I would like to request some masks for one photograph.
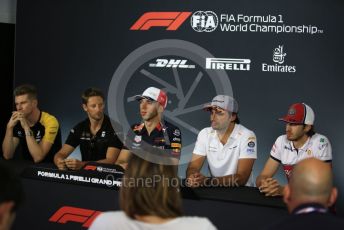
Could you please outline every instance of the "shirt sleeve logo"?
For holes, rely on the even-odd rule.
[[[180,132],[177,128],[176,130],[174,130],[173,134],[178,137],[179,135],[180,137]]]
[[[137,135],[134,137],[134,141],[138,143],[141,142],[142,138],[142,136]]]
[[[174,148],[181,148],[181,144],[179,143],[171,143],[171,147]]]
[[[252,141],[251,140],[248,144],[248,147],[253,148],[255,147],[255,143]]]
[[[174,136],[173,141],[180,142],[182,140],[179,138],[175,137]]]
[[[307,154],[308,156],[312,155],[312,150],[311,149],[307,149]]]

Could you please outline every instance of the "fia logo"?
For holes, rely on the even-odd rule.
[[[210,32],[214,31],[217,28],[218,24],[218,18],[216,14],[212,11],[198,11],[194,13],[191,18],[191,26],[195,31],[200,32]]]
[[[278,47],[274,49],[273,54],[273,60],[274,62],[279,64],[283,64],[284,62],[285,57],[287,54],[283,52],[283,45],[279,45]]]

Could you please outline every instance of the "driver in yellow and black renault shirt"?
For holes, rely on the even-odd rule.
[[[14,89],[14,93],[16,109],[13,113],[7,125],[6,132],[2,146],[3,155],[5,159],[10,159],[14,157],[15,150],[19,145],[21,148],[21,158],[32,161],[36,163],[41,162],[53,162],[54,153],[61,147],[61,135],[58,122],[56,118],[46,112],[41,111],[38,107],[37,91],[35,87],[31,85],[21,85]]]

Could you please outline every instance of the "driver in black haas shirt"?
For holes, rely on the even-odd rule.
[[[111,124],[110,120],[108,116],[104,115],[104,119],[100,128],[95,135],[92,135],[90,128],[90,120],[86,119],[78,124],[71,130],[69,135],[65,143],[75,148],[80,145],[80,150],[83,161],[98,161],[104,159],[106,159],[106,155],[108,147],[120,149],[122,148],[122,143],[117,136],[114,131]]]
[[[181,133],[179,128],[162,119],[162,115],[167,103],[167,96],[165,92],[155,87],[149,87],[144,91],[142,95],[138,95],[135,97],[140,103],[140,113],[143,121],[142,123],[134,124],[129,131],[125,141],[125,146],[121,151],[116,164],[120,165],[126,170],[128,160],[131,155],[131,151],[136,153],[140,153],[140,150],[144,150],[144,154],[148,154],[158,156],[162,156],[172,158],[175,165],[178,165],[182,146]]]
[[[103,94],[99,89],[89,88],[83,93],[82,98],[83,108],[89,117],[75,126],[70,132],[65,143],[62,147],[56,154],[53,161],[60,170],[64,170],[69,169],[74,170],[78,170],[82,168],[90,161],[95,161],[99,163],[114,164],[123,145],[117,136],[111,124],[109,117],[104,114],[104,98]],[[82,159],[80,160],[73,158],[67,158],[79,144]]]

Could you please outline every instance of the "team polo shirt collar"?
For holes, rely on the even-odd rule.
[[[159,122],[156,127],[155,129],[157,129],[159,131],[163,130],[162,129],[162,127],[161,122]]]
[[[231,144],[238,138],[239,130],[239,126],[236,124],[235,123],[234,130],[233,128],[232,132],[229,137],[225,145]],[[217,131],[213,129],[215,135],[218,141],[222,144],[217,134]]]
[[[41,122],[42,116],[42,111],[40,111],[39,117],[37,121],[31,126],[29,127],[32,128],[38,126],[39,126],[39,125],[42,121]]]
[[[97,136],[98,133],[104,131],[107,123],[106,120],[107,118],[104,114],[103,120],[101,126],[101,127],[94,136]],[[87,131],[91,134],[91,130],[90,127],[91,123],[89,118],[87,118],[87,123],[86,127]]]
[[[41,122],[42,116],[42,111],[40,111],[39,117],[37,122],[34,124],[38,124],[36,123]]]
[[[313,213],[311,212],[325,213],[327,212],[327,208],[324,206],[318,203],[308,203],[297,206],[292,212],[292,214],[296,215],[300,214]]]
[[[298,149],[296,149],[293,143],[293,141],[289,141],[289,144],[293,152],[294,151],[296,150],[301,151],[299,150],[303,151],[306,151],[308,148],[309,143],[310,145],[311,137],[308,137],[307,141],[306,141],[302,147]]]
[[[163,127],[160,121],[155,128],[153,130],[149,136],[150,136],[157,131],[160,132],[162,131]],[[140,124],[143,125],[143,126],[140,132],[141,136],[144,132],[145,133],[148,135],[148,132],[144,123]]]

